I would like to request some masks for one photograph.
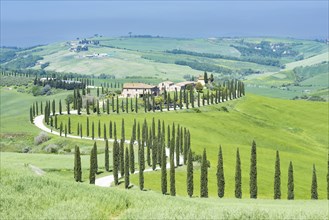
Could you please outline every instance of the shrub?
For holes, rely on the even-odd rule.
[[[26,146],[22,148],[22,153],[29,153],[32,149],[28,146]]]
[[[34,142],[37,146],[38,145],[47,141],[50,139],[47,133],[45,132],[40,132],[39,135],[34,138]]]
[[[50,144],[44,148],[45,151],[49,153],[57,153],[59,149],[59,146],[55,144]]]

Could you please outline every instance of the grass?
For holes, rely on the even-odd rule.
[[[170,197],[151,191],[140,192],[136,186],[129,190],[125,190],[120,188],[102,188],[91,185],[75,183],[61,178],[55,174],[47,173],[43,176],[38,176],[32,172],[29,168],[17,163],[9,164],[11,162],[10,157],[16,157],[13,155],[3,158],[3,154],[1,154],[1,161],[0,200],[1,204],[0,211],[0,215],[1,219],[111,219],[231,219],[322,219],[326,219],[328,215],[327,200],[311,201],[299,200],[301,201],[265,200],[259,199],[255,200],[245,199],[220,199],[210,198],[206,199],[194,198],[188,198],[184,196]]]
[[[129,139],[131,132],[131,126],[135,117],[141,124],[145,117],[150,125],[152,117],[165,121],[166,125],[174,123],[188,128],[191,132],[192,149],[200,155],[205,147],[211,164],[209,172],[209,186],[210,196],[216,196],[216,183],[215,176],[217,160],[218,147],[221,143],[223,148],[226,182],[226,198],[234,197],[234,176],[236,147],[239,147],[242,161],[242,170],[243,194],[246,198],[249,194],[248,180],[249,172],[250,148],[252,140],[256,140],[258,148],[259,198],[273,198],[273,187],[275,151],[279,150],[281,155],[282,183],[282,194],[286,196],[287,173],[289,161],[293,161],[295,169],[295,187],[296,199],[310,199],[310,187],[313,162],[317,167],[320,198],[324,198],[326,189],[325,182],[328,145],[328,105],[324,103],[312,103],[304,101],[292,101],[266,98],[249,94],[242,99],[216,105],[201,107],[201,113],[196,113],[192,110],[174,111],[163,113],[114,114],[97,116],[90,116],[90,122],[95,121],[97,135],[97,126],[98,120],[108,125],[110,120],[117,122],[118,138],[120,134],[122,117],[125,119],[126,139]],[[160,172],[153,172],[145,175],[145,186],[150,189],[159,190]],[[181,172],[177,171],[177,192],[181,195],[186,195],[184,167]],[[78,122],[85,123],[86,117],[71,115],[72,128],[75,128]],[[226,106],[230,112],[219,111],[221,106]],[[62,116],[58,119],[66,123],[68,116]],[[132,181],[138,184],[138,176],[132,176]],[[199,187],[195,186],[195,194],[199,195]],[[199,172],[196,171],[196,183],[197,185]]]
[[[324,61],[328,61],[329,52],[323,52],[323,53],[310,57],[306,59],[289,63],[286,64],[286,69],[292,69],[296,67],[303,66],[308,66],[320,63]]]

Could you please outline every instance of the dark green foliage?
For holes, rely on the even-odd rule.
[[[161,159],[162,157],[161,164],[161,184],[162,194],[166,194],[167,192],[167,176],[166,159],[166,154],[165,147],[163,147],[162,150],[162,154]]]
[[[59,100],[59,114],[62,115],[62,107],[61,100]]]
[[[251,153],[250,166],[250,198],[257,198],[257,161],[256,148],[256,144],[254,140],[252,143]]]
[[[313,164],[313,173],[312,178],[311,193],[311,199],[317,200],[318,199],[317,184],[317,178],[316,173],[315,164]]]
[[[117,95],[116,97],[116,109],[118,115],[119,113],[119,100]]]
[[[110,114],[110,108],[109,99],[106,99],[106,110],[107,114]]]
[[[174,158],[172,157],[170,157],[170,194],[171,196],[175,196],[176,194],[175,179],[175,171]]]
[[[103,132],[104,140],[108,139],[107,138],[106,124],[104,122],[103,128]]]
[[[101,135],[101,128],[100,119],[98,122],[98,136],[100,139]]]
[[[203,198],[207,198],[208,196],[208,164],[207,160],[206,149],[204,149],[203,154],[201,166],[200,185],[200,197]]]
[[[188,155],[187,164],[187,193],[189,197],[192,197],[193,195],[194,186],[193,179],[193,169],[192,152],[190,148]]]
[[[105,170],[108,171],[109,171],[109,146],[107,138],[105,141]]]
[[[79,134],[80,132],[80,137],[82,138],[83,137],[83,133],[82,124],[80,124],[80,129],[79,127],[80,131]]]
[[[118,175],[119,159],[119,155],[118,151],[120,150],[118,148],[119,146],[117,141],[116,138],[113,144],[112,156],[113,164],[113,171],[114,181],[115,185],[118,185]]]
[[[156,169],[157,159],[157,148],[158,142],[156,138],[153,139],[152,149],[152,169],[154,170]],[[151,143],[152,141],[152,140],[150,141]]]
[[[89,136],[89,117],[87,117],[86,128],[86,134],[88,138]]]
[[[276,154],[275,170],[274,183],[274,199],[281,199],[281,177],[280,164],[280,160],[279,151],[277,151]]]
[[[206,70],[204,73],[204,81],[206,85],[208,82],[208,78]]]
[[[67,136],[67,125],[65,124],[64,132],[65,136],[66,138]]]
[[[92,140],[94,140],[94,122],[92,122]]]
[[[288,190],[287,194],[288,192],[287,199],[289,200],[293,200],[294,198],[294,183],[293,170],[293,166],[291,160],[290,162],[288,172]]]
[[[63,123],[61,121],[60,126],[59,130],[60,128],[60,136],[62,136],[63,128]]]
[[[138,141],[139,143],[139,184],[140,190],[143,190],[144,188],[144,174],[143,174],[145,166],[144,151],[144,146],[141,145],[140,141]]]
[[[120,140],[120,144],[119,157],[119,162],[120,166],[119,167],[120,171],[120,175],[123,176],[124,176],[124,171],[125,167],[124,162],[124,141],[122,140]]]
[[[239,152],[239,147],[237,150],[236,157],[236,161],[235,178],[235,197],[238,198],[242,198],[242,188],[241,190],[242,185],[241,170],[241,164]]]
[[[80,124],[78,122],[77,127],[77,135],[80,135]]]
[[[98,171],[98,165],[97,150],[97,146],[95,141],[94,143],[94,147],[93,145],[95,153],[94,155],[95,159],[94,158],[95,166],[95,173],[99,172]]]
[[[89,178],[90,184],[95,184],[96,174],[97,171],[96,166],[97,151],[95,145],[96,147],[96,143],[95,141],[94,146],[91,151],[90,158],[90,165]]]
[[[30,107],[30,121],[33,125],[33,118],[32,107]],[[46,117],[47,117],[47,116],[46,115]]]
[[[225,182],[223,166],[223,161],[222,150],[221,145],[219,149],[218,157],[217,174],[216,172],[217,180],[217,185],[218,197],[222,198],[224,196],[225,188]]]
[[[134,149],[133,147],[134,143],[133,138],[131,138],[129,146],[129,157],[130,173],[132,173],[132,175],[135,171],[135,160]]]
[[[124,173],[125,177],[125,188],[128,189],[130,183],[129,176],[129,152],[127,147],[126,146],[125,153],[125,175]]]
[[[75,146],[74,163],[74,178],[76,182],[82,182],[81,176],[82,178],[81,162],[80,151],[78,146]]]
[[[122,125],[121,129],[122,127],[121,132],[121,139],[124,143],[125,141],[125,126],[124,119],[122,119]]]
[[[68,132],[70,135],[71,131],[71,121],[69,116],[68,121]]]
[[[58,128],[57,124],[58,125],[57,121],[58,123],[57,116],[58,115],[55,115],[55,121],[54,122],[55,126],[54,124],[56,130]]]
[[[175,152],[176,154],[176,166],[179,166],[180,162],[180,146],[181,148],[180,141],[180,129],[181,131],[179,124],[178,126],[176,140]]]
[[[109,126],[109,138],[112,139],[113,137],[112,125],[112,121],[110,121]]]

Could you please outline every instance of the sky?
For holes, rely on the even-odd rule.
[[[15,1],[1,0],[1,29],[0,40],[1,46],[17,46],[24,47],[84,37],[88,37],[97,34],[111,37],[128,35],[128,31],[136,35],[141,34],[158,35],[168,37],[200,38],[217,37],[253,36],[291,37],[305,39],[328,38],[328,19],[329,4],[327,0],[315,1],[284,1],[280,0],[274,1],[267,0],[249,1],[186,1],[161,1],[157,0],[141,1],[43,1]]]

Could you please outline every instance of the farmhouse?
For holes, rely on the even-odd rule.
[[[155,96],[159,94],[159,88],[156,86],[146,84],[142,83],[124,83],[121,95],[123,96],[121,97],[143,97],[144,94],[151,94],[155,95]]]
[[[186,82],[181,82],[176,84],[175,87],[176,85],[177,90],[184,89],[188,88],[186,87],[188,86],[192,86],[193,89],[196,83],[193,81],[184,81]]]
[[[162,82],[158,84],[158,89],[159,87],[160,92],[162,92],[166,90],[167,91],[175,91],[175,89],[174,82],[170,81],[165,81],[163,82]]]
[[[205,86],[205,83],[204,76],[200,75],[198,78],[197,82],[200,82],[202,86]]]

